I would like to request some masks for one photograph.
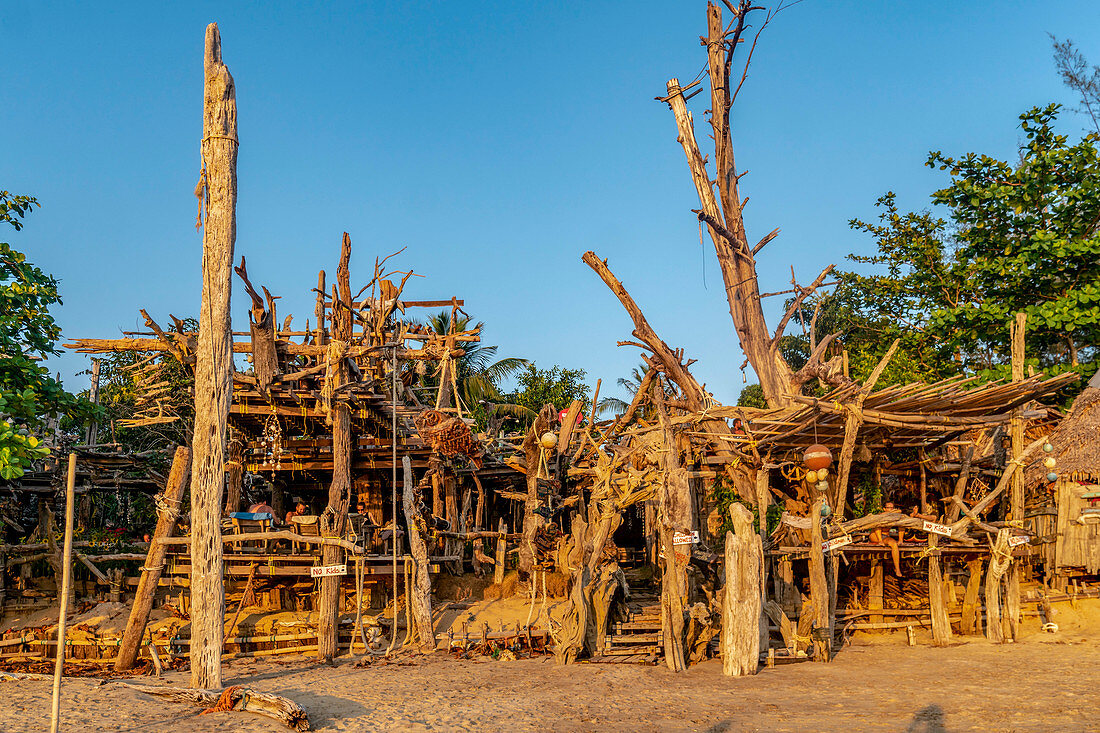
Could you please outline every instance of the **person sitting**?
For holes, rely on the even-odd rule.
[[[274,510],[266,500],[262,500],[258,502],[251,504],[248,510],[250,513],[257,514],[266,513],[270,515],[273,520],[275,514]]]
[[[307,513],[308,509],[307,505],[300,500],[296,502],[294,509],[286,513],[284,525],[293,525],[293,518],[305,515]]]
[[[884,544],[889,546],[895,575],[901,578],[900,567],[900,557],[899,544],[904,541],[904,528],[877,528],[870,533],[869,541],[874,544]],[[890,501],[883,505],[883,511],[889,513],[898,511],[895,505]]]

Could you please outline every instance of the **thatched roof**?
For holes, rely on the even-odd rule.
[[[1051,454],[1057,462],[1053,470],[1062,476],[1077,474],[1100,474],[1100,370],[1090,380],[1086,388],[1075,400],[1070,411],[1050,440],[1054,449]],[[1026,474],[1028,484],[1043,482],[1048,471],[1040,461],[1028,467]]]

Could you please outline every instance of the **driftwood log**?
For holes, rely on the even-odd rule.
[[[150,545],[125,630],[123,634],[115,664],[115,671],[125,671],[131,668],[135,663],[163,569],[168,545],[154,541]],[[189,477],[191,465],[191,452],[187,447],[179,446],[176,450],[161,504],[163,508],[158,508],[158,520],[154,533],[154,540],[170,536],[175,530],[180,509],[181,499]]]
[[[235,235],[236,169],[238,142],[234,80],[222,60],[220,35],[216,23],[206,28],[203,140],[201,145],[203,169],[199,192],[206,214],[203,224],[203,281],[195,369],[195,407],[191,501],[191,663],[191,686],[204,689],[221,688],[221,657],[224,617],[224,591],[222,573],[221,515],[225,464],[226,423],[232,395],[233,360],[230,303]]]
[[[725,534],[725,586],[723,595],[721,645],[723,660],[723,673],[727,676],[742,676],[756,674],[759,663],[762,610],[762,598],[759,578],[763,561],[763,551],[759,536],[753,532],[751,512],[738,502],[729,507],[734,530]]]
[[[412,563],[412,588],[406,588],[406,593],[410,594],[412,614],[410,621],[419,639],[419,647],[422,653],[431,653],[435,648],[435,637],[432,623],[428,553],[423,534],[424,522],[418,507],[420,503],[414,495],[415,486],[411,462],[408,456],[402,458],[403,472],[403,508],[406,518]]]
[[[522,446],[526,463],[526,499],[524,507],[523,537],[519,549],[519,570],[526,575],[532,573],[536,561],[534,539],[538,530],[546,525],[546,518],[536,512],[540,503],[538,495],[538,477],[542,449],[540,439],[543,434],[549,431],[556,413],[552,405],[544,405],[526,434]]]
[[[1002,579],[1011,562],[1011,551],[1008,544],[1008,531],[1003,529],[998,532],[996,539],[991,545],[991,555],[985,578],[986,636],[987,640],[994,643],[1001,643],[1005,640],[1002,622],[1001,602],[1002,594]]]
[[[260,692],[239,686],[232,686],[223,690],[191,689],[182,689],[173,687],[144,685],[118,682],[121,687],[168,700],[204,706],[209,706],[207,712],[238,711],[256,713],[276,720],[297,731],[310,731],[308,715],[302,707],[292,700],[281,696]]]

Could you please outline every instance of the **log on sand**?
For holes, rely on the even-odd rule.
[[[244,711],[259,714],[279,721],[296,731],[310,731],[308,715],[302,707],[292,700],[276,695],[259,692],[239,686],[232,686],[221,690],[187,689],[165,686],[138,685],[127,683],[117,683],[122,687],[173,701],[208,706],[204,712]]]

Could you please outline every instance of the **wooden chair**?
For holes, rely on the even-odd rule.
[[[268,513],[235,512],[230,514],[234,534],[266,534],[272,528],[273,516]],[[256,544],[267,553],[269,546],[269,540],[259,540]],[[242,546],[247,543],[240,543]]]
[[[305,537],[320,537],[319,524],[319,517],[316,515],[299,515],[291,517],[291,522],[295,533]],[[292,552],[297,554],[299,549],[299,545],[306,545],[307,548],[311,547],[309,543],[305,543],[296,540],[292,542]]]

